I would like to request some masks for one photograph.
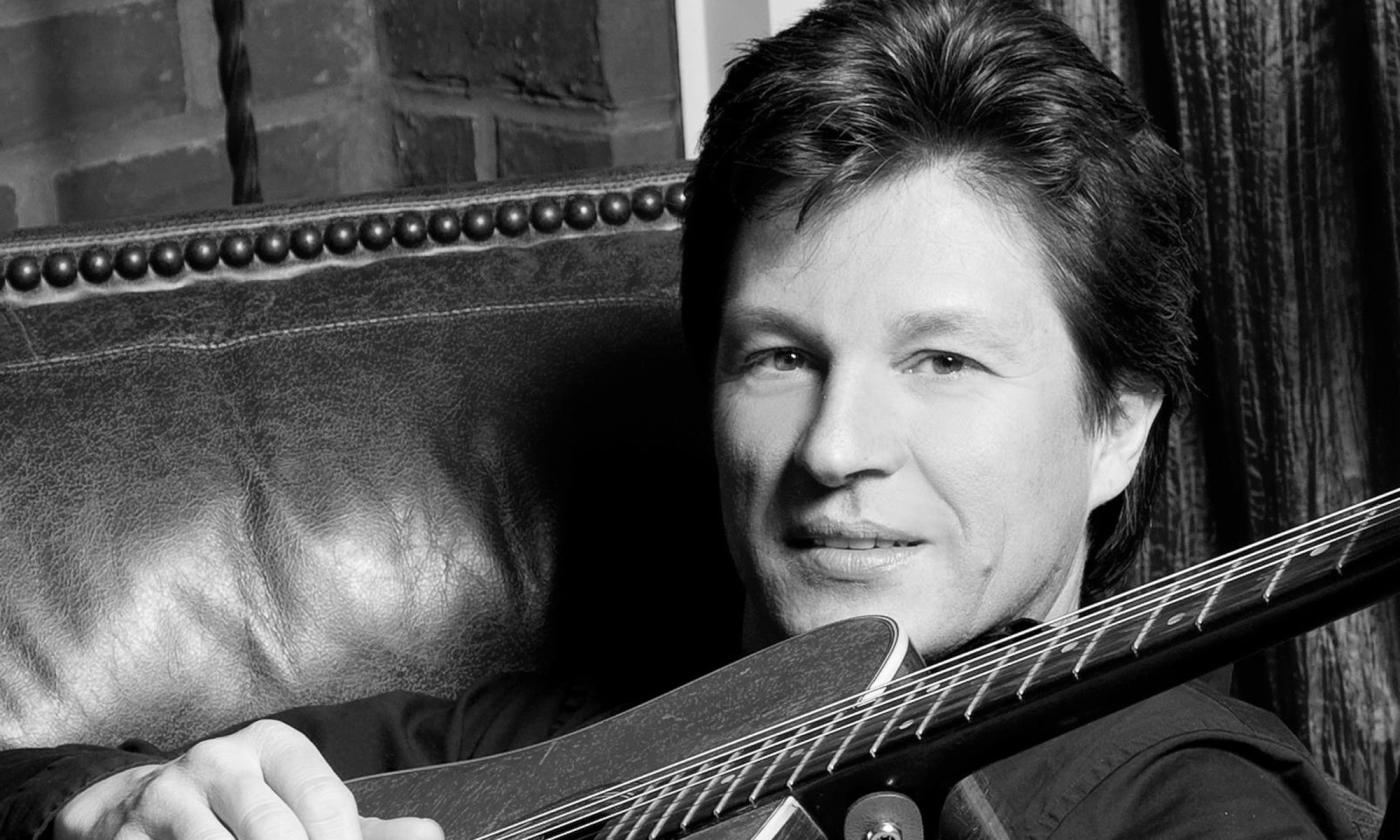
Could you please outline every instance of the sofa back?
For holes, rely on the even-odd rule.
[[[450,695],[482,676],[505,669],[579,670],[601,674],[626,693],[651,691],[716,664],[732,647],[739,596],[722,549],[705,433],[704,400],[680,341],[676,286],[684,167],[667,167],[29,233],[0,244],[0,623],[0,746],[144,738],[165,746],[279,708],[403,688]]]

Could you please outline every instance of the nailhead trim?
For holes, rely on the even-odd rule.
[[[65,249],[43,254],[18,254],[6,260],[0,273],[0,283],[18,292],[32,292],[44,284],[57,288],[69,287],[79,279],[90,284],[104,284],[116,276],[130,282],[153,275],[170,280],[191,272],[208,273],[221,266],[242,270],[255,264],[278,265],[290,257],[309,262],[326,252],[343,256],[357,251],[382,252],[390,248],[415,249],[433,245],[451,245],[463,238],[480,244],[497,235],[515,239],[529,232],[552,234],[565,230],[585,231],[598,226],[619,227],[635,218],[644,222],[657,221],[665,212],[682,219],[687,200],[682,182],[598,195],[543,196],[531,202],[510,199],[497,204],[433,209],[427,217],[414,210],[402,211],[390,218],[378,213],[359,219],[338,218],[322,224],[304,223],[291,228],[272,225],[257,231],[230,231],[221,237],[198,233],[183,241],[163,240],[148,246],[140,243],[92,246],[76,254]]]
[[[84,251],[79,261],[79,274],[88,282],[98,284],[106,282],[113,274],[115,266],[112,256],[108,250],[99,245]]]

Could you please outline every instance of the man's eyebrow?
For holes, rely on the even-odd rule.
[[[808,332],[802,325],[801,319],[782,309],[766,306],[736,306],[728,308],[722,318],[722,322],[730,322],[751,330],[769,330],[787,332]]]
[[[999,349],[1012,350],[1017,346],[1017,329],[1010,321],[993,317],[981,312],[957,309],[910,312],[899,317],[894,325],[894,334],[900,341],[910,341],[921,337],[944,335],[971,337],[982,343]]]
[[[753,338],[757,334],[772,334],[813,348],[822,346],[820,331],[804,321],[800,315],[778,308],[760,305],[742,305],[725,309],[721,322],[721,342],[738,340],[742,341],[744,337]],[[725,336],[726,324],[737,330],[737,335]]]
[[[960,309],[924,310],[905,313],[895,320],[891,334],[897,343],[907,343],[923,338],[942,336],[971,337],[984,346],[1011,352],[1018,346],[1018,331],[1012,323],[980,312]],[[783,309],[759,305],[733,307],[726,310],[722,320],[748,332],[772,332],[790,335],[800,341],[817,341],[819,332],[803,320],[799,315]]]

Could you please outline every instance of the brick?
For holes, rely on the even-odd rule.
[[[0,235],[8,234],[18,229],[18,223],[15,191],[9,186],[0,184]]]
[[[669,0],[599,0],[598,28],[603,72],[610,103],[620,106],[648,99],[663,98],[679,99],[679,80],[673,3]]]
[[[468,82],[468,56],[472,48],[472,35],[479,15],[464,11],[457,0],[382,0],[378,19],[389,73],[395,77],[420,79],[465,87]]]
[[[13,145],[76,130],[111,129],[178,112],[184,108],[185,96],[180,36],[174,0],[155,0],[67,14],[33,22],[0,28],[0,114],[0,146]]]
[[[329,120],[281,127],[265,132],[260,141],[260,167],[265,201],[287,201],[334,196],[343,193],[342,183],[347,179],[342,170],[359,165],[352,151],[355,147],[349,132],[353,131],[354,114]]]
[[[645,99],[678,96],[679,88],[672,5],[667,0],[483,0],[469,5],[456,0],[383,0],[379,19],[392,76],[467,87],[476,94],[494,92],[540,99],[579,102],[617,107]]]
[[[283,127],[267,132],[261,141],[263,197],[270,202],[291,202],[388,187],[380,173],[389,170],[388,162],[379,158],[389,158],[388,138],[385,134],[372,143],[365,143],[365,135],[382,133],[382,123],[372,123],[366,112],[350,111],[341,113],[333,118]]]
[[[60,174],[55,181],[59,221],[70,222],[110,219],[128,215],[144,215],[216,208],[229,205],[231,182],[222,146],[212,142],[206,145],[176,149],[127,161],[96,164]]]
[[[500,177],[538,175],[623,165],[671,162],[683,156],[679,122],[630,126],[624,119],[619,125],[575,128],[500,120],[497,126],[498,173]]]
[[[393,129],[395,151],[401,183],[406,186],[467,182],[476,180],[476,153],[472,119],[465,115],[443,115],[402,112],[395,113]]]
[[[246,14],[247,42],[254,100],[264,101],[345,84],[350,80],[353,71],[363,65],[372,48],[373,39],[358,15],[359,0],[296,0],[292,2],[251,4]]]
[[[380,25],[385,34],[390,69],[393,76],[468,86],[473,92],[491,91],[546,99],[604,103],[609,99],[603,74],[598,39],[598,0],[482,0],[469,4],[445,0],[385,0],[381,4]]]
[[[547,0],[481,0],[478,27],[474,30],[469,60],[469,80],[474,89],[486,88],[532,97],[606,104],[610,99],[602,72],[601,52],[598,40],[598,3],[607,0],[573,0],[564,4]]]
[[[611,165],[613,159],[612,138],[603,129],[570,129],[500,120],[498,124],[497,135],[498,172],[501,177],[536,175],[605,167]]]
[[[610,165],[620,166],[672,162],[684,157],[683,138],[678,119],[674,122],[658,125],[630,127],[616,132],[613,143],[613,158]]]
[[[60,175],[55,183],[60,222],[70,222],[109,219],[123,216],[179,213],[230,206],[232,180],[221,137],[206,142],[124,161],[97,164]],[[340,194],[347,177],[341,169],[364,164],[354,158],[355,143],[351,132],[357,115],[349,114],[329,119],[259,130],[260,178],[266,202],[328,197]]]

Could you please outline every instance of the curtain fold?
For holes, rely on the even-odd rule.
[[[1183,154],[1202,198],[1197,402],[1176,424],[1167,489],[1137,581],[1145,580],[1263,537],[1400,485],[1400,92],[1400,7],[1391,0],[1149,0],[1042,0],[1070,21],[1098,54],[1135,89]],[[1391,599],[1235,664],[1234,693],[1277,712],[1313,750],[1325,768],[1354,791],[1383,806],[1400,758],[1400,611]]]

